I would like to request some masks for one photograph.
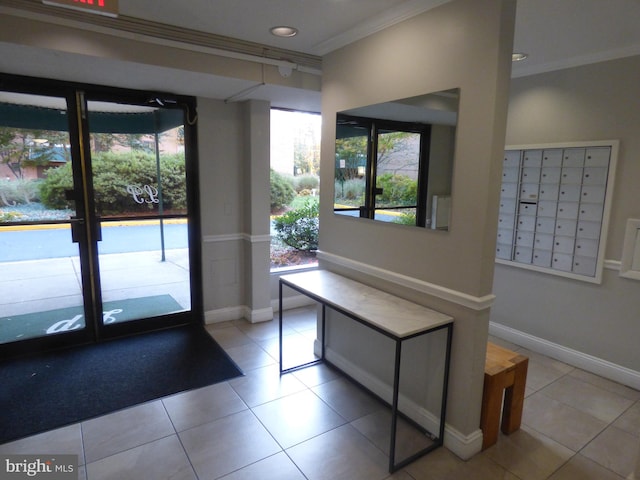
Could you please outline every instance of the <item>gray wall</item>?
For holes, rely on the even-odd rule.
[[[511,0],[458,0],[444,5],[327,55],[323,60],[323,114],[321,184],[333,186],[335,121],[337,111],[459,87],[461,94],[455,158],[453,169],[452,216],[449,233],[333,215],[333,188],[323,188],[321,192],[320,233],[321,266],[359,279],[453,316],[455,321],[449,401],[445,444],[460,456],[467,457],[479,451],[482,437],[479,428],[484,363],[491,296],[498,200],[505,127],[515,5]],[[349,360],[381,379],[385,374],[372,363],[367,368],[365,351],[370,353],[377,340],[364,333],[354,337],[334,324],[330,335],[352,339],[345,347],[336,341],[331,346],[340,358]]]
[[[198,98],[198,121],[200,176],[201,212],[203,239],[203,286],[205,315],[208,322],[245,318],[251,321],[272,319],[271,296],[269,285],[269,143],[270,108],[268,101],[252,101],[231,103],[203,98]]]
[[[495,273],[494,290],[497,298],[491,312],[492,327],[504,326],[513,329],[510,340],[517,341],[585,368],[640,388],[640,281],[618,277],[626,218],[640,218],[640,109],[638,105],[640,69],[640,56],[514,79],[511,84],[506,143],[514,145],[618,139],[620,145],[609,229],[606,239],[606,265],[601,286],[497,264]]]
[[[236,234],[242,231],[242,212],[244,208],[242,181],[244,148],[243,143],[243,118],[240,104],[225,104],[221,101],[198,98],[198,112],[201,212],[203,243],[203,284],[205,312],[244,304],[244,241]]]

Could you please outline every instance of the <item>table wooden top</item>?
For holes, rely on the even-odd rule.
[[[388,293],[326,270],[314,270],[305,272],[281,276],[280,280],[283,284],[296,287],[326,304],[340,309],[394,336],[401,338],[427,331],[453,322],[453,317],[406,300]]]

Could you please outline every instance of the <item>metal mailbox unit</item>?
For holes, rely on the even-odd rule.
[[[615,170],[618,145],[617,141],[519,146],[507,147],[504,156],[496,253],[497,262],[596,283],[600,282]]]

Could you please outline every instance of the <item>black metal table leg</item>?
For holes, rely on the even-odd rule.
[[[326,324],[326,306],[323,302],[322,307],[322,316],[321,323],[322,321],[321,330],[321,360],[325,361],[325,352]]]
[[[283,344],[282,346],[283,338],[283,309],[282,292],[283,286],[281,282],[279,282],[279,363],[280,375],[283,371]]]
[[[325,342],[324,338],[325,334],[325,304],[321,302],[323,310],[322,311],[322,349],[321,358],[302,364],[287,368],[283,368],[283,303],[282,299],[283,287],[283,283],[280,279],[279,286],[279,365],[280,375],[324,362],[325,358]],[[306,295],[304,291],[298,289],[294,287],[290,287],[295,290]],[[317,301],[314,297],[307,295],[311,298]]]
[[[395,453],[396,443],[397,425],[399,393],[400,373],[401,349],[402,341],[398,338],[396,341],[395,355],[394,378],[393,387],[392,408],[391,431],[389,457],[389,472],[393,473],[396,467],[395,462]]]

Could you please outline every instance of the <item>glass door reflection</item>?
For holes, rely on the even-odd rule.
[[[0,93],[0,358],[202,321],[201,288],[196,279],[200,278],[199,226],[193,210],[197,204],[197,189],[194,183],[195,116],[186,114],[196,108],[191,97],[149,100],[148,93],[116,89],[81,90],[56,82],[6,76]]]
[[[80,244],[72,241],[72,231],[82,220],[82,206],[65,200],[65,196],[74,196],[81,188],[72,173],[73,167],[67,101],[64,97],[36,95],[2,91],[0,97],[0,351],[19,350],[17,344],[26,342],[34,344],[66,342],[69,336],[80,342],[91,335],[91,325],[86,323],[80,262]]]
[[[103,102],[88,101],[87,105],[96,218],[100,225],[101,237],[98,248],[101,294],[103,306],[102,328],[106,331],[124,322],[150,323],[155,317],[191,310],[191,288],[190,284],[184,132],[182,111]]]

